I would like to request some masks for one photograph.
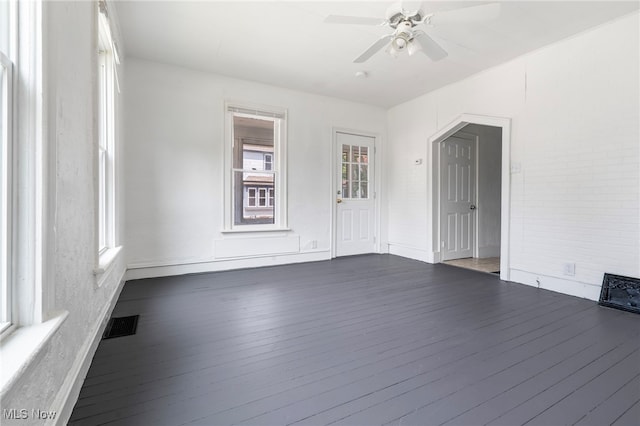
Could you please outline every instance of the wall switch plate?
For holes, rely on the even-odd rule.
[[[567,276],[575,276],[575,263],[564,263],[563,266],[563,274]]]

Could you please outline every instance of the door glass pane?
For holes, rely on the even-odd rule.
[[[359,154],[359,147],[355,146],[353,146],[352,149],[352,162],[358,162],[359,160],[360,155]]]
[[[369,174],[368,163],[368,157],[369,149],[365,146],[351,146],[343,143],[341,157],[341,192],[342,198],[361,199],[368,199],[368,189]]]
[[[360,193],[360,198],[364,199],[368,199],[368,182],[361,182],[360,185],[361,192]]]
[[[352,166],[351,164],[352,173],[351,178],[354,182],[355,181],[359,180],[359,168],[358,164],[354,164]]]
[[[360,162],[363,163],[368,163],[368,148],[366,147],[360,147]]]
[[[365,181],[369,180],[368,179],[368,166],[363,164],[363,165],[360,166],[360,180]]]
[[[352,182],[352,191],[351,198],[358,199],[356,198],[360,198],[360,193],[359,182]]]

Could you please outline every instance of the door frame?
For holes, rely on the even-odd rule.
[[[379,149],[381,144],[381,140],[379,134],[371,132],[340,127],[332,127],[331,149],[330,182],[329,201],[331,206],[330,223],[330,254],[331,258],[336,258],[337,248],[337,205],[336,201],[337,175],[338,168],[336,163],[337,153],[336,146],[338,133],[344,133],[353,135],[373,138],[374,151],[373,156],[374,178],[374,213],[375,217],[374,226],[374,253],[380,253],[381,247],[381,219],[380,215],[381,209],[381,198],[380,194],[381,178],[380,156]]]
[[[468,124],[474,124],[498,127],[502,128],[501,179],[501,236],[500,259],[500,279],[509,281],[510,271],[509,245],[510,237],[510,197],[511,177],[510,168],[511,122],[510,118],[469,114],[462,114],[454,120],[440,129],[428,139],[428,145],[429,151],[432,155],[432,185],[427,185],[428,199],[432,200],[432,221],[426,225],[432,232],[432,250],[434,263],[441,263],[440,240],[440,154],[439,143],[456,133]]]

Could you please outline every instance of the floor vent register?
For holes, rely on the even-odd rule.
[[[139,315],[125,317],[111,318],[107,326],[103,335],[103,339],[107,339],[133,335],[136,333],[137,326]]]

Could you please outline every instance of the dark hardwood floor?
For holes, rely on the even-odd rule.
[[[75,425],[245,425],[364,425],[385,424],[408,425],[640,425],[640,315],[600,307],[594,302],[504,281],[493,275],[442,265],[431,265],[390,255],[366,255],[321,262],[127,282],[112,316],[140,315],[137,335],[101,341],[69,423]]]

